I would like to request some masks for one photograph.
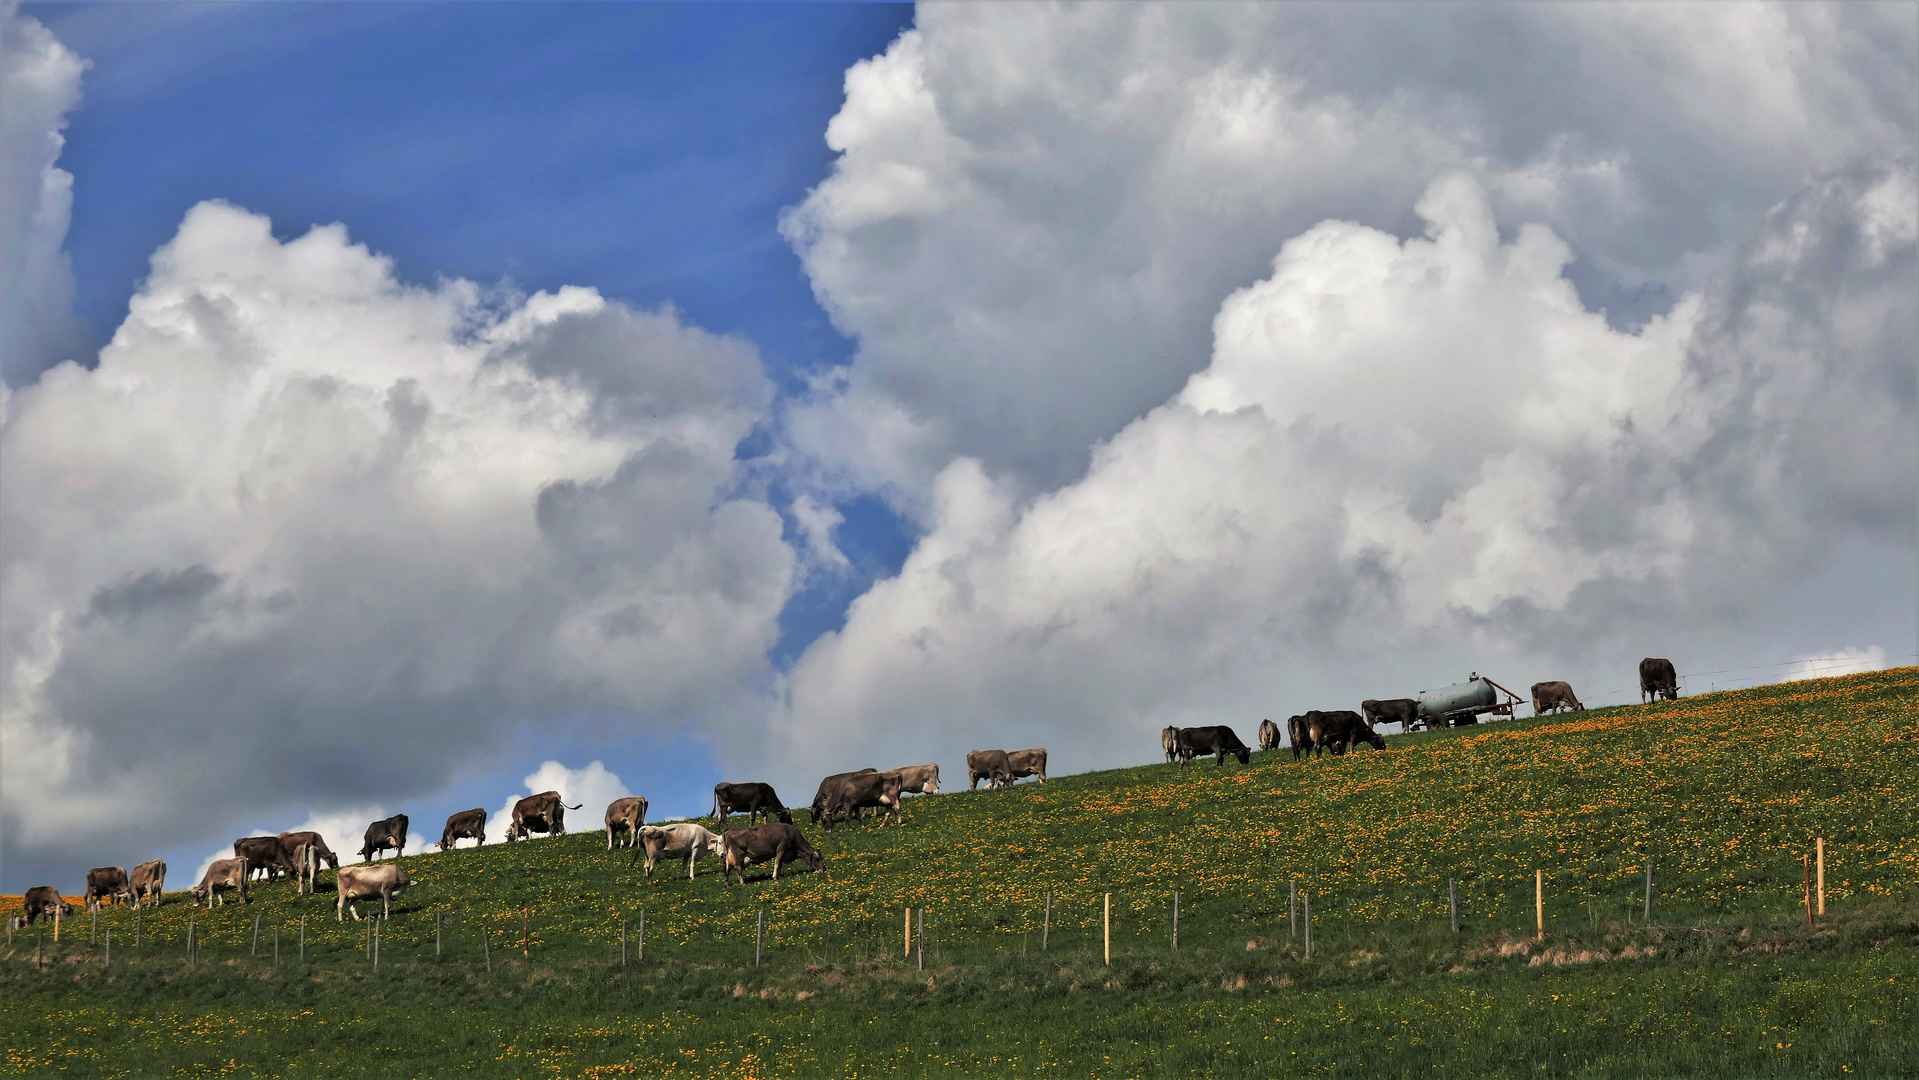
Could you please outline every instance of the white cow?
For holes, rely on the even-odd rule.
[[[341,867],[336,874],[336,920],[344,922],[344,913],[350,908],[356,921],[361,920],[356,908],[358,900],[379,898],[382,902],[382,918],[390,917],[392,899],[414,884],[397,863]]]
[[[696,860],[701,856],[719,849],[721,836],[695,823],[685,822],[662,826],[641,826],[638,832],[640,848],[629,862],[629,867],[644,854],[646,876],[651,879],[657,862],[664,856],[685,855],[689,880],[694,880]]]

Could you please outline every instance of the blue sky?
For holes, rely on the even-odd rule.
[[[345,222],[355,240],[396,259],[403,279],[426,283],[441,275],[532,291],[582,283],[643,308],[672,303],[695,325],[748,338],[783,388],[850,357],[853,344],[830,325],[776,224],[779,213],[825,177],[832,158],[823,138],[850,64],[882,51],[913,20],[910,4],[273,4],[25,6],[90,63],[82,107],[71,115],[63,166],[77,178],[69,248],[79,310],[96,343],[111,338],[152,255],[196,202],[219,198],[270,216],[282,240],[322,223]],[[708,745],[691,732],[663,746],[624,743],[588,718],[540,724],[433,801],[493,807],[546,757],[577,767],[596,759],[653,800],[655,814],[701,812],[720,773]],[[788,662],[817,634],[840,625],[846,606],[875,576],[895,571],[909,548],[905,526],[879,498],[851,496],[837,540],[856,570],[797,592],[784,612],[776,662]]]

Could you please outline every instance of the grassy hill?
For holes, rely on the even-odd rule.
[[[1913,1028],[1919,862],[1919,668],[1391,738],[1387,748],[1295,764],[1289,751],[1255,755],[1250,766],[1141,767],[1075,775],[1006,790],[909,799],[906,827],[808,828],[828,867],[726,888],[712,859],[693,883],[666,873],[651,885],[596,833],[406,859],[417,885],[382,931],[380,972],[366,962],[366,926],[333,922],[330,892],[302,898],[280,883],[258,890],[255,904],[191,910],[177,896],[142,916],[137,951],[131,913],[110,908],[98,925],[115,933],[109,971],[84,916],[68,925],[52,972],[33,971],[33,939],[16,937],[3,970],[8,1074],[62,1068],[132,1076],[157,1053],[182,1071],[254,1075],[357,1074],[330,1046],[385,1047],[377,1074],[618,1075],[900,1074],[916,1072],[1271,1075],[1275,1072],[1616,1074],[1876,1070],[1919,1059]],[[1829,916],[1806,927],[1801,863],[1824,836]],[[902,952],[902,910],[926,909],[926,971]],[[1311,894],[1314,956],[1288,933],[1292,889]],[[1547,936],[1534,943],[1534,872],[1546,872]],[[280,931],[281,964],[251,954],[256,916],[267,944]],[[189,917],[202,942],[199,967],[186,967],[181,946]],[[1103,963],[1100,913],[1111,893],[1113,965]],[[1642,918],[1646,861],[1655,865],[1655,916]],[[1464,932],[1450,932],[1448,879],[1458,885]],[[767,964],[753,968],[754,930],[764,908]],[[307,963],[291,959],[300,917],[306,916]],[[1171,947],[1173,891],[1180,891],[1180,949]],[[618,965],[624,923],[630,964]]]

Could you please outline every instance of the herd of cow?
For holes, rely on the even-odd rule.
[[[629,868],[642,859],[649,882],[662,858],[684,858],[689,881],[703,855],[719,853],[726,882],[744,884],[747,867],[770,862],[774,881],[783,866],[799,860],[818,872],[825,858],[793,824],[793,815],[769,784],[754,782],[716,784],[712,814],[719,833],[691,821],[646,826],[647,799],[637,795],[616,799],[606,807],[603,822],[608,848],[633,847]],[[357,902],[379,900],[383,917],[390,914],[393,900],[414,883],[397,863],[408,837],[409,817],[402,813],[369,824],[359,853],[365,864],[344,866],[316,831],[294,831],[236,839],[233,858],[215,860],[189,892],[190,904],[220,905],[229,891],[249,903],[248,882],[257,876],[293,875],[305,890],[316,885],[321,864],[336,872],[336,919],[360,918]],[[839,820],[859,821],[872,809],[883,826],[888,814],[900,825],[903,794],[939,794],[939,766],[931,763],[883,771],[868,768],[825,777],[807,810],[814,824],[830,832]],[[1341,755],[1362,741],[1384,750],[1377,723],[1398,723],[1408,731],[1421,719],[1416,699],[1365,700],[1359,712],[1314,710],[1288,718],[1286,733],[1297,763],[1304,756]],[[158,858],[128,870],[115,866],[88,870],[84,902],[90,912],[115,899],[134,905],[163,900],[167,864]],[[1220,767],[1229,755],[1246,765],[1252,752],[1229,726],[1165,727],[1161,742],[1167,761],[1184,766],[1209,754]],[[1047,750],[1038,748],[1019,751],[978,750],[967,753],[969,788],[1010,786],[1024,776],[1046,781]],[[509,843],[535,834],[564,835],[567,805],[556,790],[519,798],[504,837]],[[484,845],[487,811],[478,807],[449,815],[437,846],[444,852],[464,838]],[[1640,664],[1641,699],[1677,698],[1677,676],[1670,661],[1650,658]],[[26,892],[23,921],[72,914],[55,887],[43,884]],[[1540,682],[1531,687],[1535,714],[1583,707],[1566,682]],[[1257,731],[1261,751],[1280,747],[1280,726],[1265,718]],[[747,826],[727,828],[732,814],[746,813]],[[390,849],[394,862],[376,861]]]

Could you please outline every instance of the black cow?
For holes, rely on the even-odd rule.
[[[87,886],[85,896],[85,905],[88,911],[98,911],[105,901],[116,898],[123,899],[137,908],[138,901],[130,884],[127,872],[123,867],[114,866],[89,869],[87,876]]]
[[[57,913],[61,920],[72,915],[72,907],[63,900],[55,887],[50,885],[42,885],[29,888],[23,896],[25,920],[29,925],[43,914],[51,918]]]
[[[1668,700],[1676,700],[1678,695],[1678,679],[1675,667],[1669,659],[1659,658],[1643,658],[1639,665],[1639,677],[1643,704],[1649,699],[1656,702],[1662,695]]]
[[[365,860],[372,860],[377,853],[389,848],[394,849],[396,860],[405,847],[409,822],[406,814],[397,814],[392,817],[371,823],[366,830],[364,843],[359,855]]]
[[[723,831],[731,812],[748,812],[750,825],[757,824],[762,814],[770,821],[776,815],[781,823],[792,824],[792,813],[784,805],[771,785],[759,782],[721,783],[715,786],[713,816]]]
[[[1382,723],[1399,723],[1403,732],[1412,731],[1418,719],[1418,703],[1416,699],[1402,698],[1381,700],[1369,699],[1362,702],[1362,713],[1368,725],[1373,726]]]
[[[1289,740],[1297,763],[1303,754],[1310,754],[1314,747],[1311,730],[1305,715],[1295,715],[1288,718],[1287,725]]]
[[[815,871],[822,871],[824,862],[822,854],[808,842],[797,827],[786,823],[768,823],[760,825],[727,830],[722,836],[720,849],[723,860],[723,872],[729,886],[736,871],[743,886],[745,879],[745,869],[751,864],[769,861],[773,862],[772,880],[777,880],[781,867],[795,859],[803,861]]]
[[[812,819],[830,832],[838,814],[843,810],[852,819],[857,819],[860,810],[866,807],[879,807],[882,825],[888,810],[893,814],[896,824],[903,824],[900,809],[901,799],[900,778],[897,773],[887,774],[871,770],[829,776],[823,781],[811,807]]]
[[[1227,754],[1236,757],[1242,765],[1248,763],[1251,751],[1228,726],[1217,725],[1180,729],[1178,737],[1178,756],[1182,766],[1189,765],[1193,758],[1212,754],[1216,760],[1216,767],[1222,767]]]
[[[262,873],[270,880],[283,873],[294,875],[298,869],[291,854],[277,835],[245,837],[236,840],[233,844],[234,855],[245,860],[248,877]]]
[[[1349,710],[1315,711],[1304,714],[1316,755],[1322,749],[1331,749],[1335,755],[1340,755],[1360,742],[1366,742],[1378,749],[1385,749],[1385,740],[1367,724],[1360,714]]]
[[[484,808],[475,808],[451,814],[444,824],[442,840],[437,843],[442,851],[451,849],[459,838],[470,838],[476,840],[476,846],[484,846],[484,829],[489,814]]]

